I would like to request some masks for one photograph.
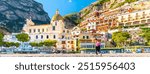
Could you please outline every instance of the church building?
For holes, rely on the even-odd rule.
[[[30,38],[30,42],[39,42],[44,41],[49,39],[52,40],[57,40],[56,48],[57,47],[59,49],[69,49],[73,50],[74,48],[74,41],[72,39],[71,32],[70,32],[71,30],[66,28],[63,17],[60,15],[58,9],[55,14],[52,18],[50,22],[50,24],[45,24],[37,25],[33,22],[31,18],[26,20],[26,23],[23,28],[23,32],[27,33],[28,35],[29,33]]]

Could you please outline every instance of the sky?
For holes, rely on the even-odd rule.
[[[45,11],[49,14],[50,18],[54,15],[56,10],[59,9],[61,15],[63,16],[67,14],[78,12],[84,8],[85,7],[91,4],[91,3],[97,1],[95,0],[35,0],[38,2],[42,3]]]

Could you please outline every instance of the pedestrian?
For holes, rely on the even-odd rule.
[[[101,51],[101,42],[100,41],[102,40],[95,39],[96,41],[96,45],[95,43],[96,49],[96,54],[97,56],[100,52],[101,56],[102,56],[100,49]]]

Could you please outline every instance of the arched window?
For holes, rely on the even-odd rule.
[[[49,39],[49,35],[48,34],[46,38]]]
[[[38,35],[36,35],[36,39],[38,39]]]
[[[38,29],[38,32],[40,32],[40,29]]]
[[[54,35],[53,38],[56,39],[56,35]]]
[[[87,39],[89,39],[89,36],[87,36]]]
[[[31,31],[33,30],[29,29],[29,33],[33,32]]]
[[[85,39],[85,36],[83,36],[83,39]]]
[[[44,32],[44,29],[42,29],[42,32]]]
[[[41,39],[43,39],[43,35],[41,35]]]
[[[55,31],[55,26],[54,27],[53,25],[52,30]]]
[[[36,31],[36,29],[34,29],[34,34]]]

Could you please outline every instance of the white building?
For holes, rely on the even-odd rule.
[[[14,33],[5,35],[4,36],[3,40],[6,42],[19,42],[17,38],[16,37],[17,34],[20,34],[18,33]]]

